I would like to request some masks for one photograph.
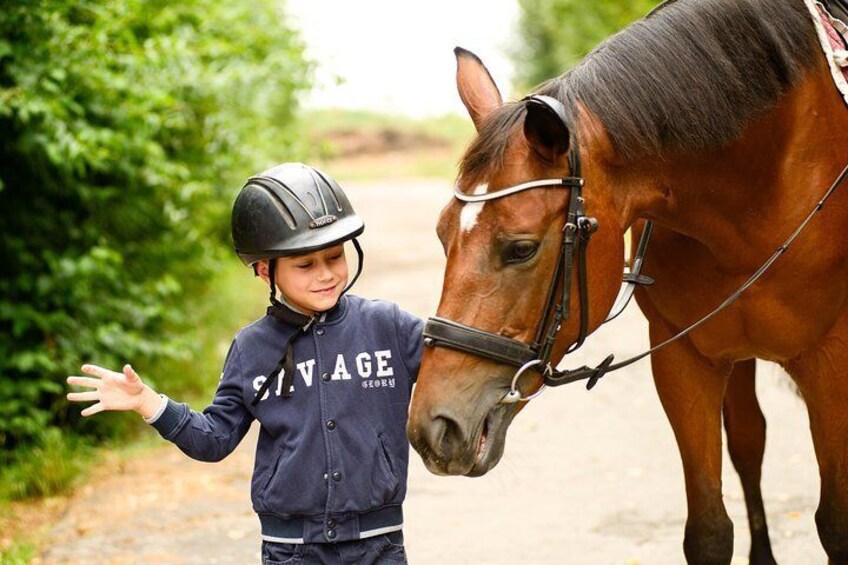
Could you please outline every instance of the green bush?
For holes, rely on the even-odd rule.
[[[4,550],[0,550],[0,564],[5,565],[27,565],[31,563],[35,556],[36,552],[35,547],[28,543],[14,544]]]
[[[39,445],[20,447],[16,450],[14,459],[11,464],[0,470],[0,499],[16,500],[25,498],[50,496],[61,492],[71,484],[85,467],[91,451],[89,446],[77,436],[72,434],[63,434],[55,427],[42,434]]]
[[[513,53],[516,69],[516,80],[522,88],[527,88],[562,74],[578,62],[605,38],[645,15],[658,4],[660,0],[593,0],[589,2],[582,0],[519,0],[520,11],[519,28],[519,43]]]
[[[77,424],[79,408],[64,401],[64,378],[86,360],[117,368],[129,359],[138,365],[190,357],[194,328],[202,323],[195,306],[228,243],[228,212],[239,183],[258,168],[300,151],[291,129],[298,94],[309,84],[311,65],[305,60],[301,41],[273,0],[248,0],[243,2],[136,0],[5,1],[0,12],[0,466],[13,450],[41,442],[46,428],[72,427],[97,436],[110,434],[108,417]]]

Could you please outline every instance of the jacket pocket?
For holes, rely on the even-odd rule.
[[[325,472],[326,460],[323,453],[305,453],[289,445],[286,449],[280,450],[272,472],[262,486],[262,490],[257,490],[256,508],[260,511],[273,513],[285,516],[300,515],[310,515],[322,512],[326,502],[327,488],[326,483],[322,476]]]
[[[277,478],[283,465],[282,464],[287,451],[285,444],[278,450],[276,458],[269,477],[264,486],[260,492],[260,498],[264,498],[268,490]]]
[[[399,481],[393,465],[390,453],[386,446],[382,435],[378,435],[378,448],[375,456],[376,460],[372,472],[372,494],[370,503],[372,507],[381,506],[390,502],[396,494],[399,488]]]

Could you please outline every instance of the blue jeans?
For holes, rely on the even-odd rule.
[[[292,544],[262,541],[262,565],[375,565],[407,563],[402,532],[398,531],[365,539],[334,543],[318,543]]]

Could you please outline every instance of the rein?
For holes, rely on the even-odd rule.
[[[570,315],[570,299],[573,264],[577,263],[580,312],[580,327],[577,339],[563,355],[573,352],[582,345],[588,332],[588,288],[586,282],[586,249],[592,234],[598,229],[598,221],[584,214],[582,191],[585,184],[581,174],[580,160],[576,143],[572,143],[568,156],[572,176],[559,179],[545,179],[527,182],[480,195],[467,195],[456,190],[453,196],[464,202],[480,202],[498,199],[528,190],[540,188],[570,188],[570,197],[560,252],[543,313],[532,344],[438,317],[430,318],[424,328],[425,346],[434,347],[441,346],[516,367],[510,389],[499,402],[505,404],[529,401],[539,395],[548,386],[558,386],[587,379],[587,389],[591,390],[604,375],[630,365],[664,348],[685,336],[731,305],[751,286],[759,280],[796,239],[848,175],[847,165],[816,205],[791,235],[753,275],[720,305],[700,319],[671,338],[640,354],[615,364],[612,353],[595,367],[584,366],[576,369],[557,370],[551,360],[553,346],[563,323]],[[650,285],[653,280],[640,274],[653,224],[648,220],[643,231],[631,271],[624,274],[624,287],[606,321],[610,321],[624,310],[637,285]],[[533,367],[543,376],[543,385],[531,395],[523,397],[518,387],[519,377]],[[524,99],[526,103],[542,105],[564,121],[565,109],[558,100],[546,96],[532,95]],[[562,293],[556,293],[561,283]]]

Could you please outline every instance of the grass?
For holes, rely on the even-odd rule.
[[[70,491],[85,474],[94,459],[94,451],[89,444],[79,437],[71,434],[64,434],[54,428],[45,432],[39,445],[20,449],[12,454],[0,470],[0,564],[28,563],[35,556],[38,543],[47,525],[65,503],[62,495]]]
[[[338,132],[359,132],[365,134],[371,134],[386,130],[420,134],[452,144],[466,143],[475,132],[470,118],[454,114],[424,118],[413,118],[406,116],[380,113],[366,110],[324,109],[304,112],[299,121],[299,127],[308,135],[320,138]]]
[[[30,543],[25,543],[15,544],[4,550],[0,550],[0,565],[25,565],[31,562],[34,558],[36,554],[36,547]]]
[[[52,496],[66,491],[86,468],[91,458],[91,447],[77,436],[62,433],[56,428],[46,431],[40,445],[25,448],[16,453],[13,463],[4,468],[0,473],[0,500],[10,501],[36,497]]]
[[[346,180],[422,177],[453,178],[456,174],[456,166],[464,148],[475,134],[470,118],[451,114],[443,116],[419,119],[359,110],[328,109],[308,112],[303,115],[299,123],[303,138],[308,140],[312,160],[335,177]]]

